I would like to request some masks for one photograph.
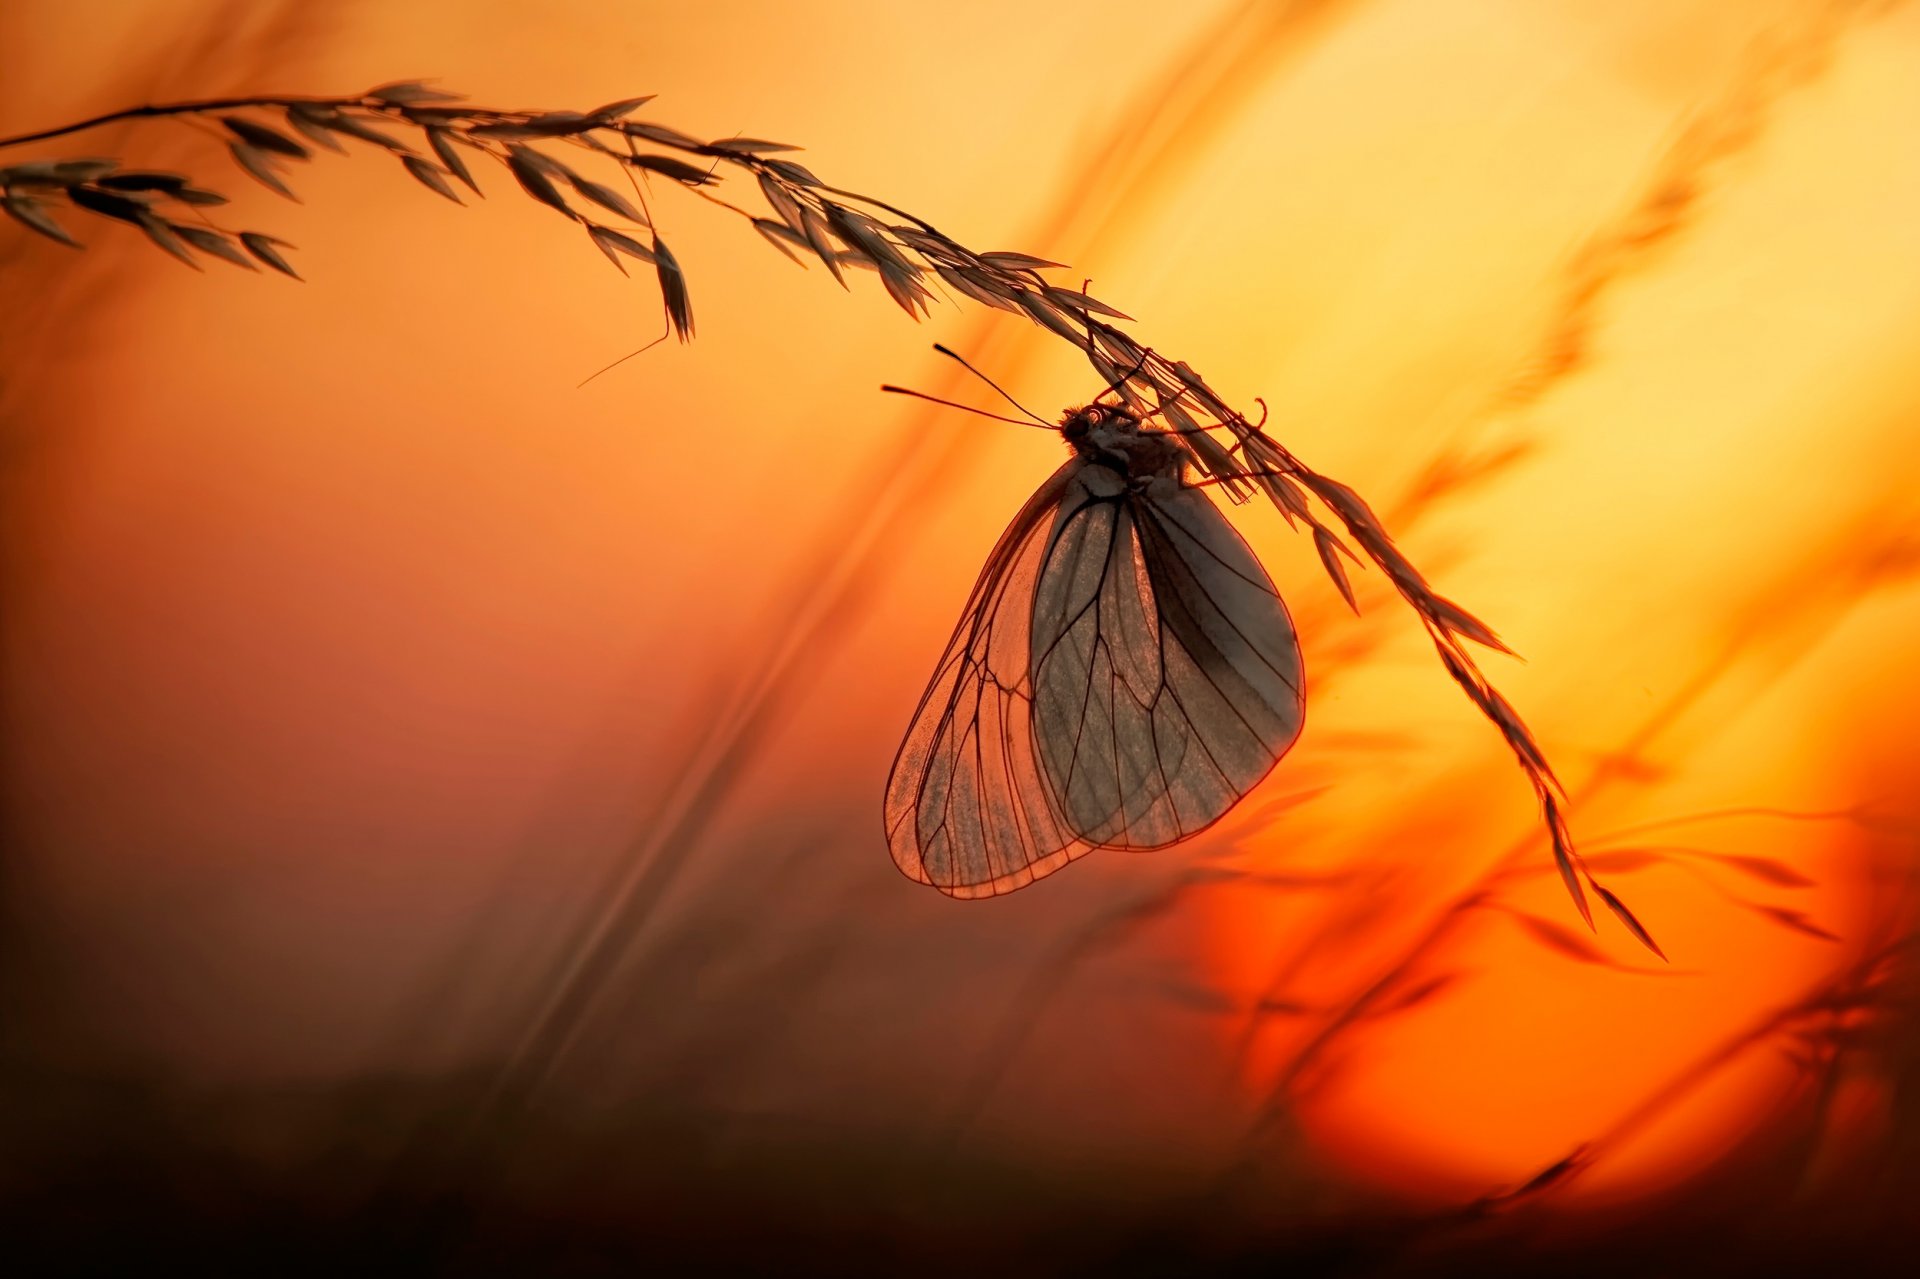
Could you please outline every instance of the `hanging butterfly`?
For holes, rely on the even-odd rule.
[[[1123,402],[1108,402],[1125,378],[1053,424],[1027,414],[1062,436],[1072,455],[1028,500],[993,548],[907,732],[888,780],[883,813],[892,858],[906,876],[960,898],[1013,892],[1097,848],[1145,850],[1165,847],[1205,831],[1265,777],[1298,737],[1304,714],[1302,656],[1287,610],[1255,554],[1187,472],[1188,452],[1173,431],[1156,428]]]

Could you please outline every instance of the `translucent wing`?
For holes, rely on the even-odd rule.
[[[1298,736],[1303,716],[1301,656],[1290,619],[1266,572],[1228,521],[1202,493],[1165,476],[1131,492],[1113,471],[1089,465],[1066,479],[1035,589],[1030,643],[1036,753],[1061,823],[1091,845],[1134,849],[1158,848],[1186,838],[1212,824],[1265,776]]]
[[[889,777],[884,810],[890,852],[907,876],[961,898],[1010,892],[1062,866],[1091,847],[1061,824],[1035,754],[1030,675],[1030,633],[1034,592],[1062,493],[1085,464],[1076,459],[1065,463],[1028,501],[995,545],[918,708]]]

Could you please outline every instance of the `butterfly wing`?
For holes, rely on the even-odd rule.
[[[1130,491],[1114,472],[1092,465],[1067,478],[1035,588],[1030,642],[1035,748],[1060,821],[1079,838],[1098,846],[1137,849],[1162,847],[1193,835],[1212,824],[1265,776],[1298,736],[1303,717],[1301,652],[1283,602],[1251,550],[1206,495],[1167,476]]]
[[[1060,499],[1084,464],[1076,459],[1064,464],[1028,501],[995,545],[918,708],[889,777],[883,815],[895,864],[909,877],[958,897],[982,897],[1011,891],[1059,868],[1091,848],[1060,821],[1035,753],[1029,656],[1033,598]]]

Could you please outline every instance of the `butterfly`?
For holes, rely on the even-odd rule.
[[[1297,738],[1304,716],[1302,655],[1288,612],[1259,559],[1188,472],[1188,453],[1176,432],[1158,428],[1123,402],[1107,403],[1117,384],[1054,423],[1071,455],[1019,510],[989,555],[894,760],[884,799],[884,826],[893,860],[906,876],[959,898],[987,897],[1019,889],[1095,849],[1156,850],[1192,837],[1217,821],[1268,774]]]

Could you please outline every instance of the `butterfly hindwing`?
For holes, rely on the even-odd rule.
[[[1207,828],[1265,776],[1296,738],[1303,718],[1300,651],[1283,603],[1250,548],[1205,495],[1168,475],[1129,489],[1114,472],[1091,465],[1071,478],[1062,492],[1052,536],[1035,587],[1031,647],[1035,749],[1063,825],[1096,846],[1138,849],[1164,847]]]

